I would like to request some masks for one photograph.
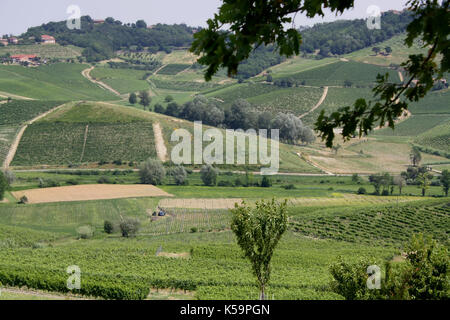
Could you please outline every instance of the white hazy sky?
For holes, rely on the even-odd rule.
[[[66,12],[69,5],[79,5],[82,15],[89,15],[95,19],[105,18],[110,16],[123,22],[134,22],[140,19],[145,20],[148,24],[165,23],[169,24],[180,23],[185,23],[191,26],[204,26],[207,19],[212,17],[222,2],[221,0],[129,0],[125,1],[121,0],[27,0],[20,1],[15,0],[0,0],[0,35],[7,34],[19,34],[25,32],[28,27],[40,25],[45,22],[66,20],[70,16]],[[312,20],[298,14],[296,20],[296,25],[310,25],[318,22],[342,19],[367,18],[367,8],[372,5],[378,5],[383,12],[392,9],[402,9],[408,0],[355,0],[355,8],[338,17],[332,14],[328,14],[325,20],[318,18]]]

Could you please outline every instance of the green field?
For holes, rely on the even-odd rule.
[[[110,86],[119,92],[119,93],[124,94],[144,90],[148,90],[150,86],[148,82],[144,79],[148,76],[148,71],[135,70],[131,69],[115,69],[107,67],[97,67],[91,72],[91,76],[98,80],[103,82]]]
[[[351,81],[354,86],[370,87],[374,85],[377,75],[389,73],[392,82],[399,82],[400,80],[396,71],[386,68],[369,64],[350,61],[339,61],[337,62],[305,71],[290,75],[287,78],[299,81],[305,81],[305,85],[320,86],[343,86],[345,81]]]
[[[426,132],[439,125],[442,124],[450,119],[450,114],[441,115],[437,114],[430,114],[422,115],[414,115],[402,122],[396,125],[394,131],[390,128],[385,128],[380,130],[376,132],[377,135],[400,136],[413,136],[413,137]]]
[[[111,93],[99,87],[83,77],[80,73],[89,66],[88,65],[59,63],[35,68],[30,68],[19,66],[0,66],[0,91],[36,99],[47,100],[112,100],[117,98]]]

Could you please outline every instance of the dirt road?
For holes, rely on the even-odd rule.
[[[163,162],[167,161],[167,148],[166,148],[160,123],[157,122],[153,124],[153,128],[155,139],[155,143],[157,155],[159,159]]]
[[[89,68],[84,70],[83,70],[81,74],[87,79],[93,83],[98,85],[114,94],[115,95],[119,97],[121,97],[121,94],[117,91],[108,85],[100,81],[96,80],[95,80],[91,77],[90,73],[95,67],[93,66]]]
[[[322,104],[326,98],[328,93],[328,87],[324,87],[324,91],[322,96],[319,101],[312,109],[305,113],[299,116],[300,120],[301,119],[307,115],[313,112],[322,105]]]

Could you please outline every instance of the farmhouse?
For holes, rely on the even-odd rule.
[[[6,39],[0,39],[0,45],[7,46],[8,44],[8,40]]]
[[[39,65],[38,61],[39,59],[37,55],[31,54],[20,54],[18,55],[13,55],[10,57],[14,63],[17,63],[29,65]]]
[[[105,20],[99,19],[95,20],[93,20],[93,22],[95,25],[102,24],[106,21]]]
[[[18,39],[15,37],[10,37],[8,40],[10,44],[18,44]]]
[[[52,36],[46,35],[42,35],[41,38],[41,43],[44,44],[55,44],[56,42],[55,38]]]

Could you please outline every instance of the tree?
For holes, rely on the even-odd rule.
[[[450,268],[450,259],[448,249],[444,246],[439,244],[430,237],[425,238],[421,233],[413,236],[409,243],[405,247],[406,261],[400,264],[385,263],[385,276],[381,278],[380,290],[370,290],[367,285],[368,277],[367,268],[372,265],[377,265],[376,261],[366,258],[354,263],[340,260],[329,268],[333,279],[331,286],[332,290],[348,300],[374,300],[449,300],[450,285],[448,279],[448,275]]]
[[[172,103],[169,103],[165,111],[165,114],[170,116],[177,117],[178,117],[180,110],[180,105],[177,104],[179,103],[174,102],[170,102]]]
[[[187,180],[187,173],[184,167],[182,166],[176,166],[176,167],[172,169],[171,175],[173,176],[174,180],[177,185],[182,185],[186,184]]]
[[[422,196],[425,196],[427,190],[428,190],[431,183],[431,181],[430,181],[433,177],[431,173],[427,172],[423,173],[420,173],[417,178],[418,185],[422,190]]]
[[[273,81],[273,77],[270,73],[268,76],[267,74],[266,81],[270,83]]]
[[[218,174],[217,169],[210,165],[206,165],[201,168],[201,178],[205,186],[215,186],[217,182],[217,176]]]
[[[166,175],[166,172],[161,161],[149,158],[149,159],[142,163],[139,168],[139,172],[141,183],[146,184],[158,185],[161,184]]]
[[[149,92],[144,90],[139,93],[140,102],[139,103],[144,107],[144,111],[150,104],[152,99],[151,98],[149,94]]]
[[[449,191],[450,187],[450,171],[448,170],[443,170],[440,179],[440,181],[442,185],[443,190],[446,196],[448,196]]]
[[[159,103],[157,103],[156,105],[155,103],[154,110],[156,113],[165,114],[165,108]]]
[[[375,54],[375,55],[379,55],[377,54],[382,50],[378,47],[373,47],[372,50]]]
[[[402,66],[410,77],[404,84],[390,81],[389,74],[379,75],[374,90],[374,100],[368,102],[364,99],[359,99],[351,106],[343,107],[327,116],[323,109],[314,126],[328,147],[332,148],[335,136],[334,129],[342,128],[341,134],[345,140],[352,138],[357,129],[360,135],[369,133],[377,123],[381,127],[387,125],[395,129],[395,121],[408,107],[408,103],[420,100],[432,89],[435,77],[442,77],[450,68],[449,32],[447,23],[441,23],[450,20],[449,0],[411,0],[406,4],[413,20],[408,24],[405,44],[411,47],[416,40],[420,40],[424,48],[429,48],[427,54],[412,54]],[[294,27],[289,28],[296,13],[305,13],[307,17],[324,16],[324,7],[332,13],[340,14],[354,7],[355,0],[332,1],[328,0],[313,0],[258,1],[257,5],[252,1],[224,0],[217,14],[207,22],[208,27],[195,34],[191,51],[200,56],[198,63],[208,66],[204,78],[211,81],[212,76],[222,68],[227,68],[229,76],[236,75],[241,62],[248,59],[255,46],[275,44],[280,55],[288,57],[299,54],[302,41],[299,31]],[[417,86],[410,86],[415,79],[419,81]],[[226,24],[227,30],[222,29]]]
[[[130,218],[126,218],[121,222],[119,226],[123,237],[132,237],[136,235],[139,230],[140,226],[140,222],[138,219]]]
[[[393,50],[392,49],[390,46],[387,46],[385,49],[386,54],[389,55],[391,54]]]
[[[165,98],[165,102],[169,103],[173,101],[174,101],[174,100],[173,96],[169,95],[168,94]]]
[[[271,270],[270,263],[275,249],[280,239],[287,229],[287,201],[280,203],[273,199],[270,201],[257,201],[254,207],[247,206],[244,201],[240,207],[237,203],[232,211],[232,217],[231,228],[236,236],[238,244],[244,253],[245,257],[251,262],[253,272],[257,279],[260,291],[260,296],[261,300],[265,300],[265,288],[270,280]]]
[[[417,167],[420,163],[422,158],[421,155],[420,149],[416,146],[414,146],[411,151],[410,155],[410,159],[413,167]]]
[[[403,176],[397,176],[395,177],[394,178],[394,184],[398,187],[400,196],[402,194],[402,190],[403,188],[406,184],[406,182]]]
[[[111,221],[107,220],[105,220],[104,223],[104,229],[105,233],[110,234],[112,234],[113,233],[115,228],[113,223]]]
[[[145,21],[143,20],[138,20],[136,23],[136,27],[139,28],[146,29],[147,27],[147,25]]]
[[[129,99],[129,103],[133,105],[137,103],[137,97],[136,92],[135,94],[134,92],[130,94]]]
[[[0,171],[0,200],[1,202],[4,198],[4,195],[9,185],[7,179],[2,171]]]

